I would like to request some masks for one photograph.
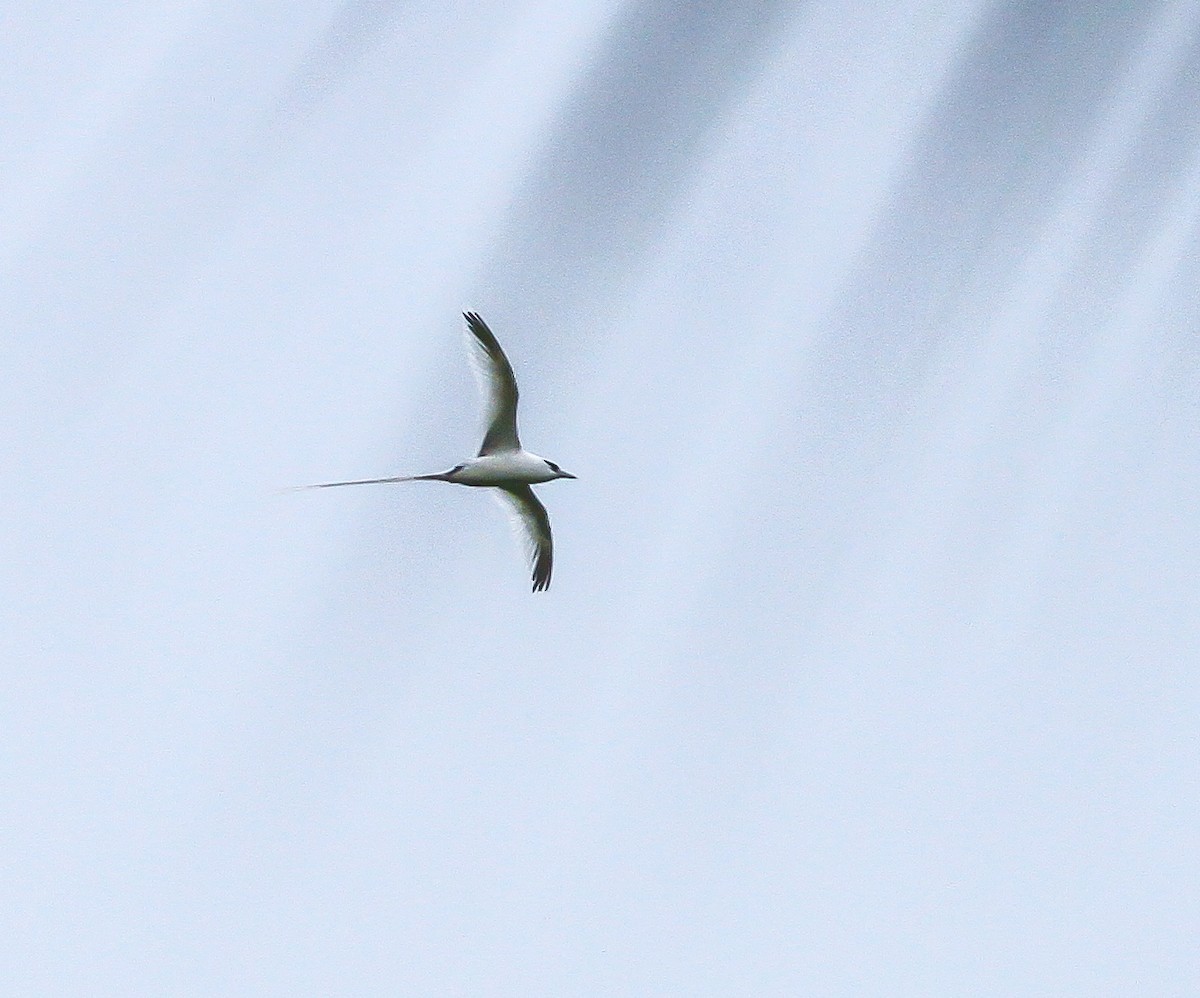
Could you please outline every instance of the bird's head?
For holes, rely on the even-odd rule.
[[[576,479],[577,476],[564,471],[555,463],[545,459],[545,465],[554,473],[555,478]]]

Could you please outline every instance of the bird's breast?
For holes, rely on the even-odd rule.
[[[523,451],[516,451],[481,456],[470,462],[454,476],[454,481],[466,485],[489,486],[509,484],[532,484],[550,481],[556,476],[541,458]]]

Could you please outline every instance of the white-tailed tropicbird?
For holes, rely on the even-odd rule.
[[[488,424],[478,455],[442,473],[315,484],[303,488],[321,488],[416,481],[441,481],[476,487],[492,487],[508,506],[520,526],[529,548],[534,592],[548,589],[552,575],[553,543],[548,513],[529,486],[561,478],[572,479],[577,477],[564,471],[556,464],[521,448],[517,427],[518,388],[511,365],[491,330],[476,312],[465,312],[465,316],[473,347],[471,355],[485,395]]]

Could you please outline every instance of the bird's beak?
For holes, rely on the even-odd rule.
[[[570,479],[577,479],[577,476],[566,472],[560,472],[560,477]]]

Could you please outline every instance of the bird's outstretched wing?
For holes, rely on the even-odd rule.
[[[553,559],[553,544],[550,523],[547,511],[527,484],[498,488],[496,493],[506,504],[525,541],[532,566],[533,592],[549,589]]]
[[[520,448],[517,426],[518,389],[511,365],[491,330],[476,312],[465,312],[464,316],[471,334],[471,358],[485,395],[487,427],[478,456]]]

